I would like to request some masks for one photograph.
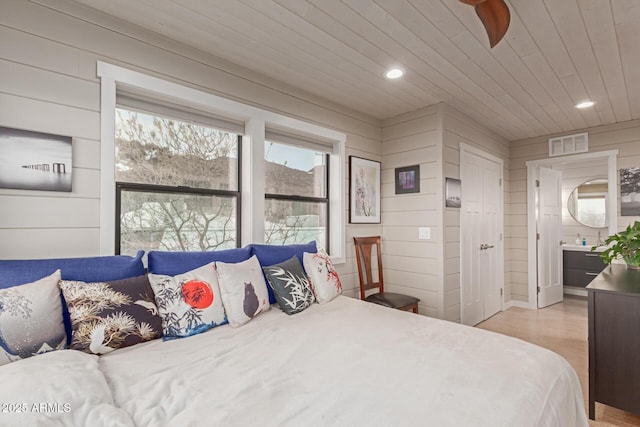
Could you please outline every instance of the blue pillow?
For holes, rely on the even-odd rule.
[[[87,282],[101,282],[112,281],[144,275],[145,271],[142,259],[145,251],[139,251],[135,257],[122,255],[75,258],[21,260],[0,260],[0,288],[7,288],[36,281],[50,275],[60,268],[62,280],[71,280]],[[67,345],[71,341],[71,324],[66,303],[62,304],[65,329],[67,336]]]
[[[72,280],[88,282],[97,282],[118,280],[143,275],[145,271],[142,261],[143,251],[139,251],[135,257],[123,255],[74,258],[21,260],[0,260],[0,288],[7,288],[35,281],[50,275],[60,268],[62,280]]]
[[[251,257],[251,251],[249,247],[243,248],[213,251],[193,252],[182,252],[150,251],[148,254],[148,269],[149,273],[173,276],[185,273],[215,261],[220,261],[230,263],[236,263],[244,261]]]
[[[289,260],[294,254],[303,265],[303,252],[316,253],[317,251],[316,241],[313,241],[305,244],[276,245],[254,244],[249,245],[252,251],[251,255],[256,255],[261,266],[271,266]],[[271,287],[267,286],[269,294],[269,300],[271,304],[276,303],[276,298]],[[265,274],[265,281],[269,283],[267,278]]]

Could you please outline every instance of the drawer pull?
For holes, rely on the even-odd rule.
[[[601,255],[597,254],[586,253],[585,256],[590,257],[598,257]]]
[[[600,273],[585,272],[586,275],[592,276],[596,276]]]

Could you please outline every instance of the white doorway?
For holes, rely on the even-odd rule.
[[[555,157],[526,162],[527,172],[527,209],[528,295],[528,302],[520,306],[534,309],[558,302],[558,298],[562,298],[562,286],[557,286],[557,280],[562,284],[562,250],[560,242],[562,238],[562,229],[545,228],[541,234],[547,234],[541,244],[538,238],[538,233],[546,226],[539,223],[541,214],[540,206],[541,198],[545,198],[544,203],[552,205],[556,202],[549,201],[555,198],[556,189],[552,189],[548,195],[546,188],[537,188],[535,183],[540,182],[540,169],[561,169],[580,163],[592,163],[599,158],[607,167],[608,190],[607,197],[607,209],[609,213],[608,234],[613,234],[617,232],[617,204],[618,200],[617,171],[617,158],[618,150],[605,151]],[[560,216],[568,215],[561,206]],[[540,297],[545,290],[549,291]],[[539,253],[539,247],[544,251]],[[554,187],[547,182],[550,188]]]
[[[474,325],[490,317],[503,309],[504,258],[503,231],[503,160],[476,148],[460,143],[460,174],[462,190],[460,219],[461,277],[461,323],[469,325]]]

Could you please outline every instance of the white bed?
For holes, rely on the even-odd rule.
[[[315,304],[304,312],[289,317],[275,307],[240,328],[233,329],[227,325],[193,337],[165,342],[157,340],[116,351],[99,358],[99,367],[111,389],[115,406],[127,412],[136,425],[165,426],[203,425],[339,425],[510,426],[588,426],[578,377],[569,364],[557,354],[522,341],[486,331],[390,309],[342,296],[324,305]]]

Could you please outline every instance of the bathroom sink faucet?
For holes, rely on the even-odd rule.
[[[604,243],[601,238],[601,233],[598,229],[598,235],[596,243],[596,246],[600,246],[604,244]]]

